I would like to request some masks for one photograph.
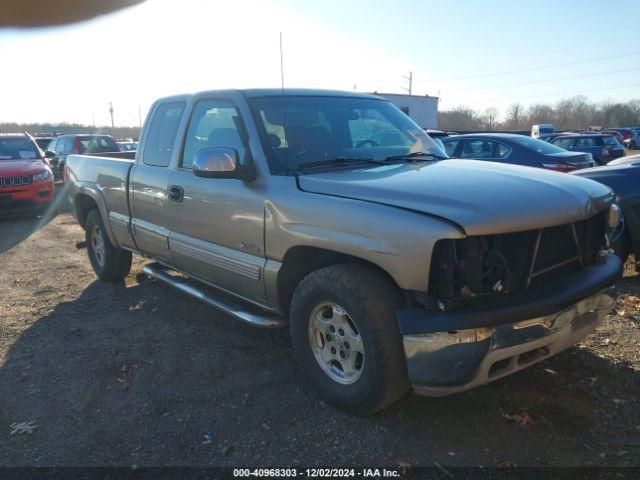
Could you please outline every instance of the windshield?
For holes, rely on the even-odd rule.
[[[511,140],[529,150],[542,154],[550,154],[566,152],[566,150],[542,140],[537,139],[530,137],[522,136],[520,137],[512,137]]]
[[[0,161],[5,160],[36,159],[40,157],[33,142],[26,138],[0,138]]]
[[[384,100],[352,97],[305,96],[274,96],[249,99],[262,135],[271,171],[275,174],[294,172],[302,164],[337,158],[351,158],[381,160],[391,157],[416,152],[446,157],[446,153],[415,123],[392,104]]]
[[[91,137],[77,137],[78,147],[79,154],[101,153],[116,152],[120,151],[120,149],[112,138],[107,136],[93,136]]]

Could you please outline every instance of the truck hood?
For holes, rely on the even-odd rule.
[[[302,191],[372,202],[420,212],[446,219],[462,228],[467,235],[483,235],[523,231],[568,223],[586,218],[606,208],[613,200],[613,194],[609,188],[599,183],[567,174],[536,168],[473,160],[446,160],[435,162],[402,163],[370,168],[305,174],[298,177],[299,187]]]
[[[43,171],[47,168],[43,162],[39,160],[0,160],[0,177],[9,177],[33,175]]]

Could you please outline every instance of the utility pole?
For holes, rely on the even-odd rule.
[[[407,91],[410,96],[412,93],[412,92],[413,72],[410,71],[408,76],[403,76],[404,79],[408,80],[408,88],[404,87],[401,87],[406,91]]]
[[[110,105],[109,111],[111,118],[111,135],[115,134],[114,133],[114,117],[113,115],[114,111],[113,106],[111,101],[109,104],[109,107]]]
[[[139,125],[140,131],[142,128],[142,122],[141,115],[141,111],[140,104],[138,108],[139,120]]]

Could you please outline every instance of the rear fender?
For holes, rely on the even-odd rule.
[[[91,184],[82,182],[75,185],[74,202],[74,214],[77,220],[81,223],[81,214],[79,210],[79,205],[76,200],[79,195],[85,195],[91,198],[97,206],[104,225],[105,229],[110,241],[114,246],[118,247],[119,245],[114,234],[109,218],[109,213],[104,196],[98,187]]]

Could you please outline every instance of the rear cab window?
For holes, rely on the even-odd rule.
[[[152,117],[142,154],[142,160],[145,165],[163,167],[167,167],[170,163],[174,145],[178,129],[185,107],[185,102],[170,102],[161,104],[157,107]]]

